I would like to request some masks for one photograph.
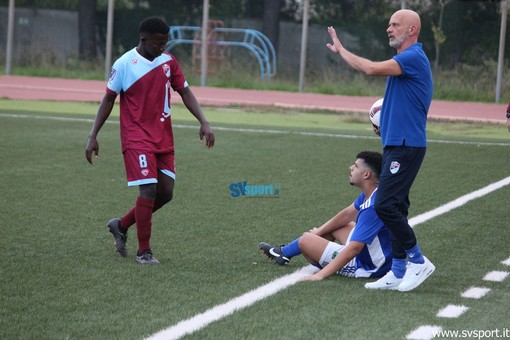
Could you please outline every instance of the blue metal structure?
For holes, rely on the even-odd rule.
[[[214,39],[208,39],[208,44],[212,45],[223,46],[243,47],[248,49],[256,58],[259,64],[261,79],[269,79],[276,74],[276,55],[272,43],[265,35],[258,31],[251,29],[242,29],[234,28],[214,27],[208,33],[208,37],[217,37]],[[198,26],[170,26],[169,39],[166,46],[166,50],[169,51],[179,44],[192,44],[201,45],[201,40],[195,38],[201,36],[198,34],[202,28]]]

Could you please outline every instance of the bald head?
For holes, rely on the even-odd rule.
[[[400,52],[418,41],[418,37],[421,29],[421,23],[420,16],[414,11],[406,9],[396,11],[391,17],[387,31],[389,39],[389,44]]]
[[[420,34],[419,33],[421,29],[421,20],[419,14],[414,11],[407,9],[403,9],[394,13],[394,15],[397,15],[401,17],[401,19],[405,26],[415,26],[417,30],[416,34]]]

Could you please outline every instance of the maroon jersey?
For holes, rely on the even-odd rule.
[[[120,94],[120,127],[122,150],[133,149],[150,151],[156,153],[173,151],[174,147],[171,119],[171,88],[176,91],[188,86],[177,61],[172,55],[166,52],[151,61],[144,58],[134,48],[123,55],[114,63],[106,89],[111,94]]]

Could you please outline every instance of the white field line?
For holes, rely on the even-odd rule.
[[[483,279],[483,280],[488,281],[501,282],[506,279],[506,277],[510,274],[509,272],[497,271],[492,271],[488,273],[487,273]]]
[[[479,299],[483,297],[488,293],[490,292],[490,288],[482,287],[472,287],[470,288],[461,294],[462,297],[467,298],[475,299]]]
[[[254,290],[208,310],[189,319],[184,320],[173,326],[152,335],[148,339],[158,340],[163,339],[175,339],[194,332],[205,327],[209,324],[234,313],[236,311],[247,307],[262,299],[277,293],[277,292],[298,282],[303,276],[310,275],[315,268],[310,266],[307,266],[291,274],[284,276]],[[505,186],[510,184],[510,176],[504,179],[452,201],[430,211],[417,216],[409,220],[409,222],[413,228],[419,224],[441,215],[461,206],[474,199],[482,197]],[[215,127],[216,130],[234,131],[241,132],[272,133],[278,133],[319,136],[355,138],[370,138],[365,137],[345,135],[283,131],[273,130],[245,129],[221,128]],[[92,119],[41,116],[0,114],[0,116],[19,118],[28,118],[49,119],[63,121],[93,122]],[[506,146],[510,146],[510,144],[500,143],[481,143],[455,142],[445,141],[449,143]],[[186,128],[196,128],[195,126],[185,125],[174,125],[175,127]]]
[[[414,217],[409,220],[409,224],[414,227],[416,225],[424,222],[461,206],[467,203],[472,200],[482,197],[492,192],[510,184],[510,176],[506,178],[475,191],[460,197],[437,208],[430,211]]]
[[[442,331],[442,327],[438,326],[430,325],[423,325],[425,326],[421,326],[407,335],[405,339],[414,340],[428,340],[433,339],[433,338],[437,336],[435,335]]]
[[[461,305],[448,305],[437,313],[436,317],[451,318],[457,318],[468,310],[469,308],[465,306]]]
[[[154,334],[149,337],[150,340],[177,339],[185,335],[190,334],[204,327],[213,322],[232,314],[237,311],[250,306],[258,301],[268,297],[296,283],[302,278],[318,271],[316,267],[310,265],[302,268],[291,274],[286,275],[229,301],[223,304],[212,308],[203,313],[197,315],[192,318],[182,321],[171,327]]]
[[[195,331],[205,327],[210,323],[219,320],[219,318],[212,319],[203,317],[204,315],[217,314],[221,314],[220,318],[231,314],[237,310],[242,309],[236,304],[232,304],[232,301],[248,299],[250,292],[222,305],[214,307],[203,313],[189,319],[183,321],[171,327],[154,334],[148,339],[155,340],[172,339],[180,337],[186,334],[190,334]],[[479,198],[505,186],[510,184],[510,177],[478,190],[470,194],[465,195],[444,205],[409,220],[410,224],[414,227],[431,219],[459,207],[476,198]],[[296,275],[299,271],[293,274],[288,275],[271,282],[262,288],[269,286],[280,280],[284,280],[286,287],[297,283],[304,274]],[[242,308],[247,307],[259,300],[258,299],[249,304],[243,305]],[[266,296],[275,294],[276,292],[271,291]]]
[[[319,137],[345,138],[354,139],[367,139],[378,140],[381,138],[374,136],[365,136],[345,134],[328,133],[286,130],[239,128],[234,128],[218,126],[213,126],[213,131],[227,131],[249,133],[274,134],[280,134],[295,135]],[[38,119],[59,121],[82,122],[87,122],[92,124],[94,120],[89,118],[66,117],[48,116],[29,115],[19,114],[6,114],[0,113],[0,117],[13,118]],[[430,143],[466,145],[489,146],[499,146],[510,147],[510,143],[482,142],[459,141],[441,140],[436,140],[430,139]],[[199,126],[191,125],[173,124],[173,128],[178,128],[197,129]],[[107,120],[106,124],[119,124],[118,120]]]

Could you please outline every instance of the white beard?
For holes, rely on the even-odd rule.
[[[409,36],[407,33],[399,37],[395,37],[394,39],[389,41],[389,45],[394,48],[396,48],[400,46]]]

